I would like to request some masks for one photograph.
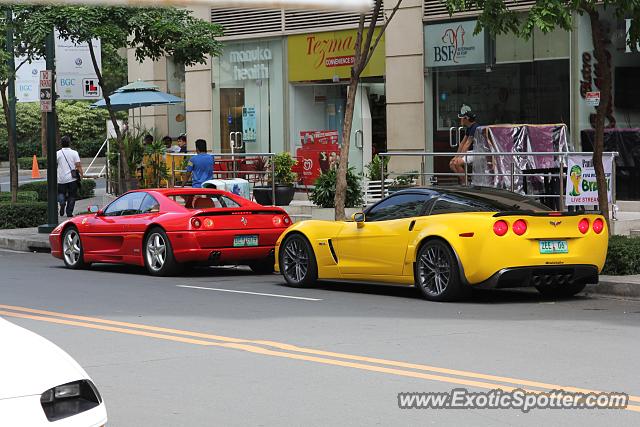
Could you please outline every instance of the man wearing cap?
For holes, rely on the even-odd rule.
[[[476,116],[468,105],[463,105],[461,111],[458,115],[461,125],[466,128],[465,135],[458,147],[458,153],[464,155],[457,155],[449,162],[450,169],[454,172],[464,174],[466,165],[473,160],[472,156],[466,156],[464,153],[472,152],[475,132],[479,125],[476,121]],[[461,184],[465,183],[464,176],[460,176],[459,180]]]

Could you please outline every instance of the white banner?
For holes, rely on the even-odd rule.
[[[595,171],[593,165],[592,156],[586,155],[569,155],[568,158],[565,192],[567,206],[578,205],[598,205],[598,195],[596,177]],[[613,160],[611,156],[604,156],[602,160],[607,184],[608,200],[611,204],[611,182],[612,164]]]
[[[87,44],[74,44],[56,37],[56,46],[55,50],[56,60],[56,93],[61,100],[94,100],[101,99],[101,94]],[[39,101],[39,89],[38,82],[39,72],[46,69],[46,62],[43,58],[30,63],[25,63],[18,70],[16,74],[16,97],[18,102],[34,102]],[[101,71],[101,42],[97,39],[92,42],[98,66]],[[24,58],[18,57],[15,60],[17,66],[23,62]]]

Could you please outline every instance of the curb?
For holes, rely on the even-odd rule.
[[[606,296],[622,298],[629,298],[640,299],[640,283],[625,281],[625,277],[621,277],[620,281],[613,281],[609,279],[602,280],[596,285],[588,285],[584,292],[585,295]]]
[[[11,237],[0,236],[0,248],[23,252],[43,252],[50,253],[51,251],[50,245],[48,241],[44,241],[32,239],[28,239]]]

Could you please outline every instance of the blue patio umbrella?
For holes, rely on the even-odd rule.
[[[122,91],[119,89],[109,96],[111,105],[115,111],[126,110],[134,108],[145,107],[157,105],[171,105],[184,102],[184,99],[178,97],[158,90],[149,89],[137,90],[126,90]],[[104,99],[103,99],[91,105],[92,108],[106,108],[106,104]]]

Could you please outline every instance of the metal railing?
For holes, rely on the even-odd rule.
[[[469,178],[474,176],[487,177],[510,177],[510,190],[515,191],[515,177],[525,177],[558,178],[559,189],[558,194],[525,194],[526,196],[536,198],[559,198],[560,212],[565,210],[564,168],[568,164],[567,157],[571,155],[593,155],[593,152],[568,152],[564,151],[554,152],[467,152],[463,153],[445,152],[399,152],[378,153],[380,157],[421,157],[420,172],[411,172],[411,174],[420,176],[420,185],[426,185],[425,177],[431,177],[442,176],[448,176],[463,178],[463,185],[469,185]],[[425,172],[425,162],[426,158],[443,157],[455,157],[457,156],[492,157],[504,157],[521,158],[541,156],[554,156],[558,165],[558,173],[526,173],[516,171],[514,158],[510,163],[510,173],[503,173],[469,172],[465,162],[464,173],[454,172]],[[614,206],[616,202],[616,163],[612,160],[611,183],[611,201]],[[380,176],[397,175],[404,173],[385,172],[385,161],[380,161]],[[614,160],[620,154],[616,152],[604,152],[602,157],[609,156]],[[386,196],[384,179],[381,183],[381,196]],[[615,218],[615,209],[611,209],[614,220]]]
[[[89,177],[101,177],[108,174],[108,170],[107,163],[108,165],[109,142],[109,138],[106,138],[92,160],[89,165],[84,172],[84,176]],[[105,164],[99,172],[95,173],[90,172],[91,169],[102,151],[106,146],[106,154],[107,152]]]
[[[264,175],[271,178],[270,181],[267,177],[267,182],[271,181],[271,195],[272,205],[275,205],[276,201],[275,168],[275,164],[273,160],[275,153],[232,153],[207,153],[215,157],[216,163],[221,159],[229,159],[232,170],[224,170],[216,169],[214,164],[214,174],[219,175],[230,176],[235,179],[240,175],[246,176],[251,175],[255,175],[260,176]],[[267,158],[269,166],[268,170],[238,170],[238,165],[236,161],[238,157],[247,159],[248,160],[256,158]],[[187,158],[197,155],[194,153],[167,153],[168,158],[172,158],[171,165],[170,181],[168,184],[174,188],[176,185],[176,173],[187,173],[187,169],[176,169],[176,158]],[[180,164],[184,163],[180,160]]]

